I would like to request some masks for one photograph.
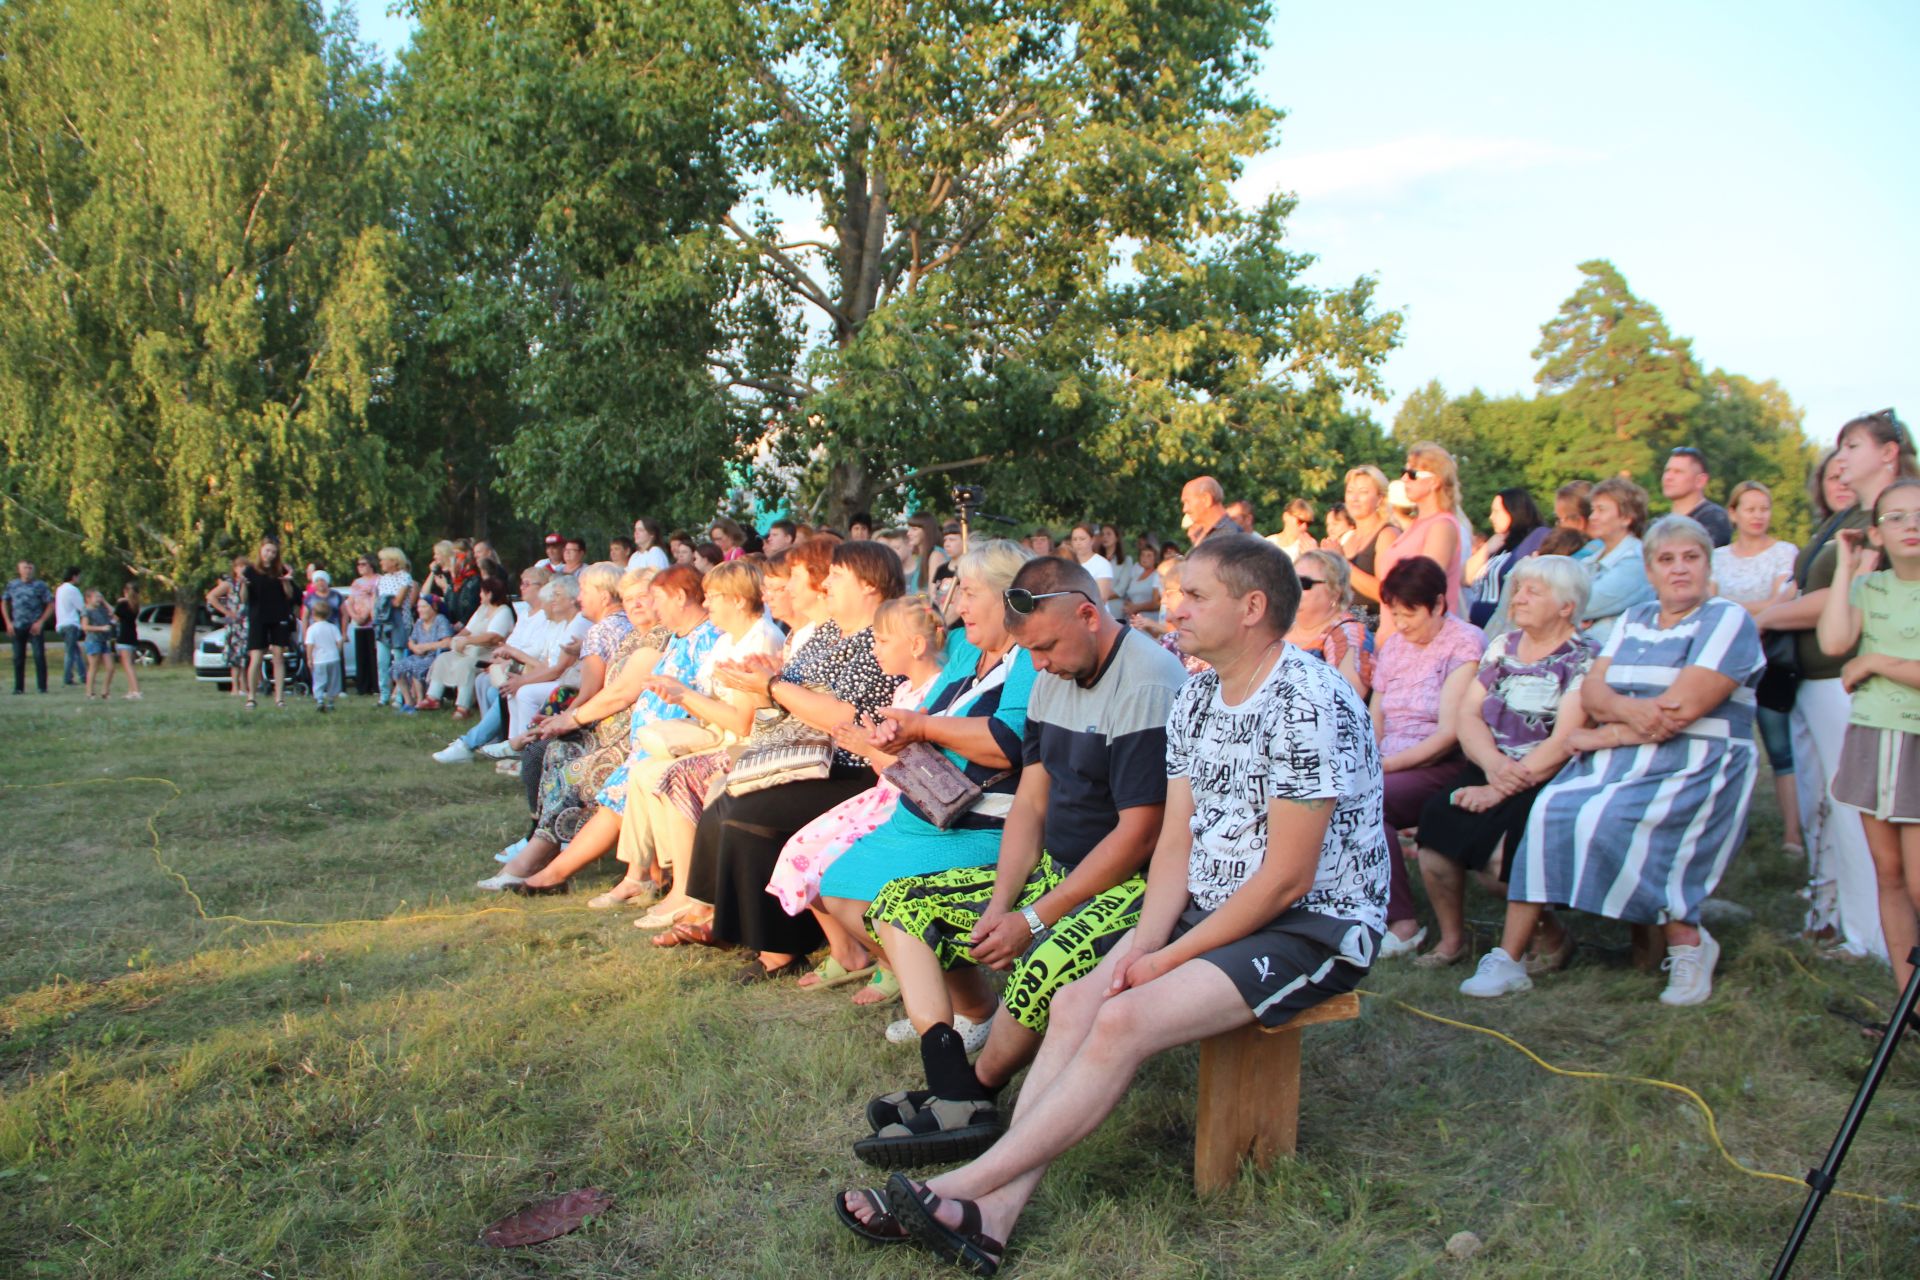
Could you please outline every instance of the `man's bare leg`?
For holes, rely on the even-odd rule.
[[[940,1198],[935,1217],[949,1226],[958,1226],[961,1213],[954,1200],[973,1200],[979,1207],[985,1234],[1006,1241],[1050,1162],[1090,1134],[1115,1108],[1140,1067],[1149,1058],[1166,1049],[1223,1033],[1252,1022],[1252,1013],[1229,978],[1212,964],[1196,959],[1138,989],[1104,999],[1074,1052],[1022,1100],[1008,1133],[978,1160],[929,1180],[926,1188]],[[1104,962],[1089,978],[1102,993],[1111,979]]]

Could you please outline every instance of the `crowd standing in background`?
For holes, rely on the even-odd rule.
[[[876,1030],[921,1048],[925,1079],[871,1103],[856,1154],[877,1167],[972,1162],[923,1184],[901,1177],[835,1198],[839,1221],[874,1242],[912,1239],[989,1270],[1048,1162],[1096,1126],[1146,1055],[1255,1020],[1272,1026],[1401,956],[1429,969],[1474,962],[1459,990],[1486,998],[1523,992],[1571,962],[1576,912],[1647,926],[1665,936],[1664,1005],[1707,1001],[1720,952],[1700,913],[1743,841],[1763,749],[1783,819],[1782,856],[1807,861],[1807,931],[1838,957],[1886,960],[1904,983],[1920,892],[1920,471],[1908,431],[1889,410],[1848,421],[1808,478],[1814,531],[1802,548],[1774,535],[1775,493],[1743,480],[1718,505],[1706,456],[1676,447],[1661,469],[1661,506],[1627,477],[1573,478],[1549,495],[1502,488],[1475,529],[1450,452],[1416,442],[1397,470],[1355,465],[1330,508],[1289,498],[1264,539],[1259,511],[1204,475],[1182,486],[1180,538],[1093,521],[965,544],[960,527],[921,512],[889,526],[857,512],[844,533],[781,518],[759,532],[723,515],[692,532],[640,517],[591,564],[583,538],[549,534],[536,563],[511,578],[486,542],[440,541],[420,574],[398,546],[359,558],[343,591],[317,563],[299,581],[273,538],[234,563],[206,597],[225,627],[235,696],[284,705],[291,657],[321,713],[337,706],[352,653],[356,693],[408,715],[445,711],[465,729],[434,760],[491,763],[525,788],[527,834],[499,852],[481,890],[558,894],[591,862],[613,854],[625,870],[589,907],[631,910],[656,945],[734,948],[741,979],[904,1008]],[[24,561],[0,595],[21,694],[29,653],[45,693],[47,632],[65,642],[65,684],[108,690],[118,661],[135,699],[133,584],[111,606],[73,570],[53,590]],[[1476,961],[1465,904],[1475,883],[1506,900],[1502,937]],[[1025,1069],[1032,1104],[1005,1115],[1000,1093]]]

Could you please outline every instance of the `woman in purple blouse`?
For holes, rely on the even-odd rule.
[[[1573,754],[1569,739],[1587,721],[1578,695],[1596,653],[1574,623],[1588,598],[1589,582],[1583,568],[1567,557],[1526,558],[1512,569],[1511,630],[1490,642],[1480,660],[1475,681],[1463,691],[1454,718],[1468,767],[1449,790],[1431,795],[1419,816],[1420,869],[1441,932],[1435,947],[1414,962],[1423,968],[1457,963],[1469,950],[1464,911],[1466,872],[1474,872],[1488,888],[1505,897],[1505,880],[1536,795]],[[1564,932],[1552,929],[1564,944],[1551,954],[1526,956],[1524,963],[1535,973],[1564,965],[1569,949]]]

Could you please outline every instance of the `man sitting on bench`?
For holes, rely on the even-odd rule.
[[[1300,586],[1285,552],[1251,535],[1217,535],[1196,548],[1181,568],[1184,601],[1173,615],[1183,649],[1213,664],[1177,695],[1168,727],[1166,819],[1152,859],[1140,924],[1091,973],[1061,990],[1053,1001],[1051,1023],[1007,1133],[977,1160],[920,1184],[896,1172],[883,1190],[854,1190],[836,1197],[835,1209],[848,1229],[879,1243],[909,1238],[942,1257],[985,1275],[997,1271],[1006,1241],[1049,1163],[1089,1134],[1114,1109],[1142,1062],[1162,1050],[1259,1023],[1272,1027],[1333,996],[1353,989],[1369,968],[1385,921],[1389,854],[1381,829],[1383,777],[1368,711],[1336,669],[1284,642],[1299,602]]]
[[[868,913],[897,975],[908,1014],[920,1036],[928,1088],[887,1094],[867,1106],[872,1135],[854,1144],[859,1158],[883,1167],[959,1162],[991,1147],[1004,1129],[995,1100],[1000,1090],[1035,1057],[1055,992],[1089,972],[1136,924],[1145,899],[1144,869],[1160,835],[1166,786],[1166,725],[1172,702],[1188,677],[1179,661],[1140,631],[1120,625],[1102,605],[1095,582],[1082,566],[1047,556],[1023,565],[1005,594],[1009,632],[1029,653],[1037,674],[1028,706],[1022,772],[995,864],[891,881],[872,903]],[[953,1014],[989,1027],[978,1063],[972,1065]],[[1009,973],[999,1009],[975,965]]]

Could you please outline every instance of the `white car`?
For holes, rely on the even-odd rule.
[[[175,605],[171,603],[156,603],[142,606],[136,614],[136,630],[138,638],[136,661],[146,665],[158,664],[170,658]],[[196,606],[194,629],[196,634],[216,624],[211,610],[204,605]]]
[[[216,684],[224,691],[232,686],[225,655],[227,628],[221,627],[198,636],[194,650],[194,668],[196,681]],[[304,651],[297,645],[287,651],[289,682],[306,686]],[[342,686],[351,687],[357,672],[356,646],[350,641],[343,646]],[[524,618],[529,608],[524,601],[514,600],[513,607],[517,619]]]

